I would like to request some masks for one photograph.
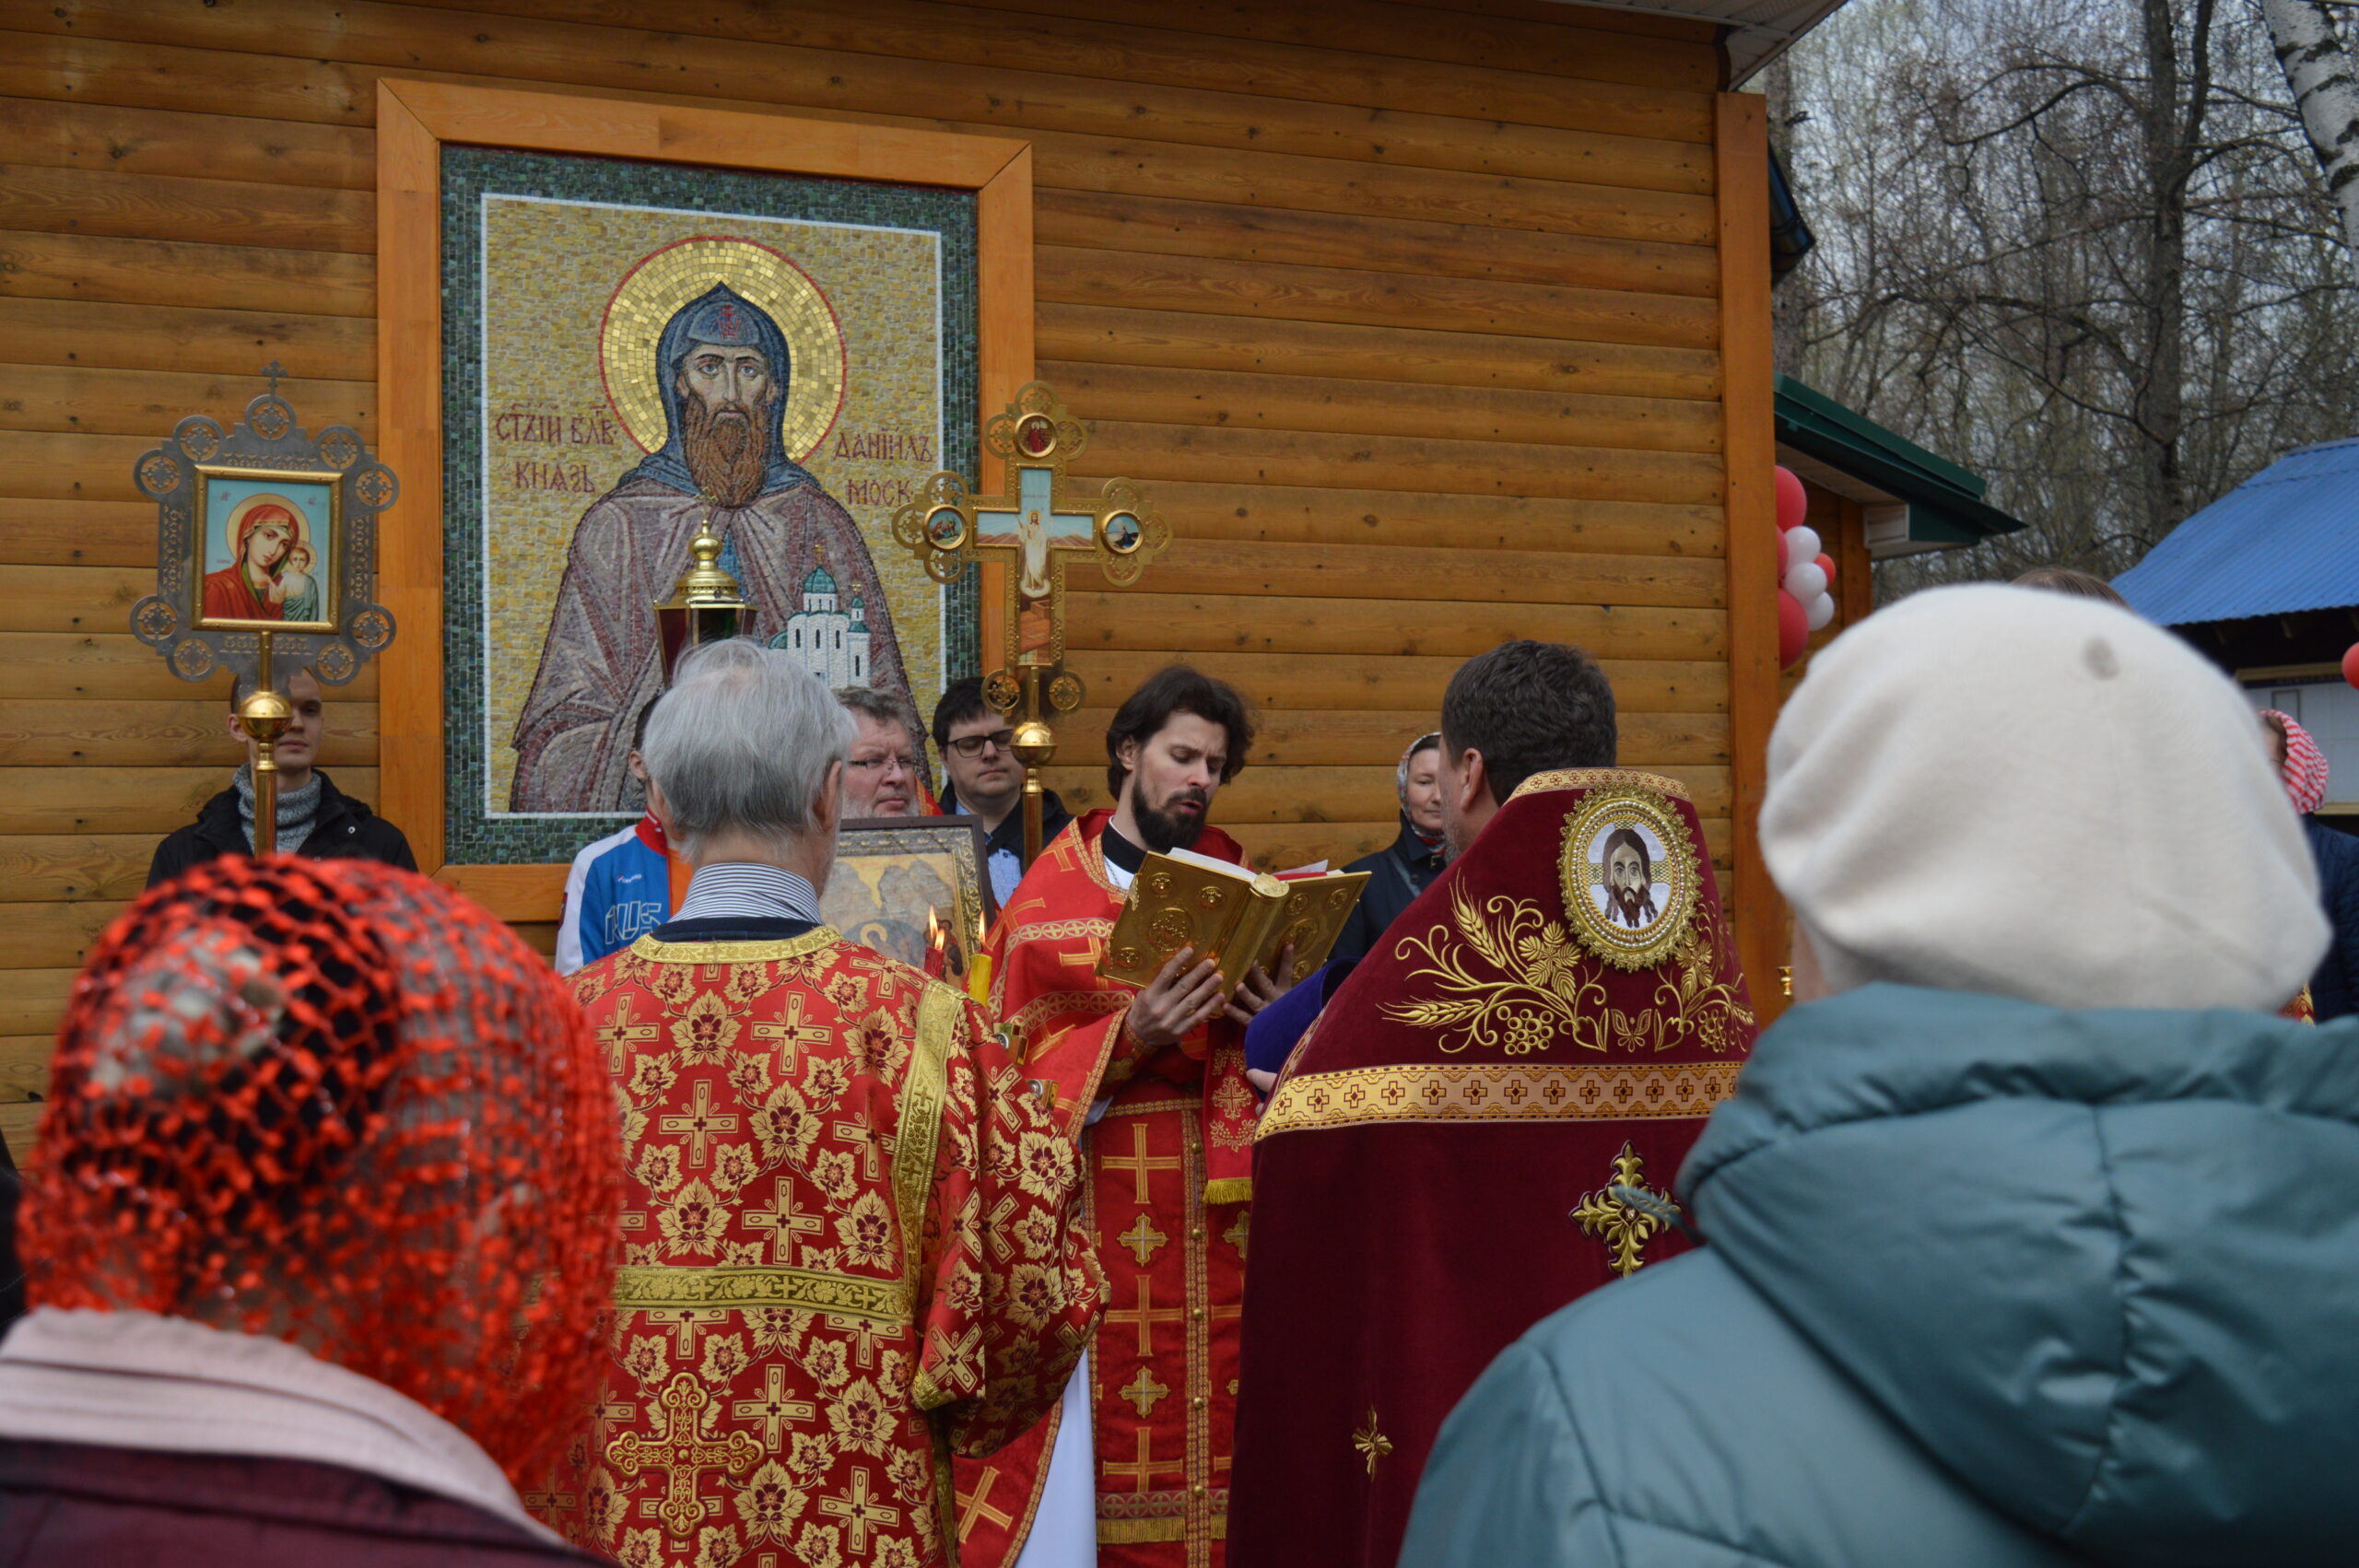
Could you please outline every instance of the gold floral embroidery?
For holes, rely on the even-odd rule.
[[[1560,1037],[1585,1050],[1661,1051],[1693,1040],[1717,1052],[1731,1043],[1733,1025],[1754,1022],[1733,986],[1721,981],[1714,921],[1701,917],[1669,961],[1674,972],[1655,989],[1655,1007],[1625,1012],[1610,1005],[1594,961],[1537,904],[1499,895],[1477,904],[1454,891],[1449,922],[1399,941],[1394,956],[1423,958],[1403,978],[1433,981],[1436,994],[1416,1001],[1385,1003],[1384,1014],[1395,1021],[1444,1033],[1440,1049],[1454,1054],[1473,1046],[1514,1057],[1549,1049]]]
[[[1473,1045],[1515,1056],[1547,1049],[1560,1034],[1585,1048],[1605,1050],[1605,988],[1588,973],[1583,953],[1568,941],[1564,926],[1530,902],[1495,895],[1478,907],[1460,890],[1452,889],[1451,926],[1435,925],[1423,936],[1403,937],[1395,949],[1396,957],[1420,956],[1426,961],[1403,977],[1408,980],[1432,979],[1441,995],[1413,1002],[1384,1003],[1384,1013],[1396,1022],[1457,1034],[1439,1047],[1453,1054]]]
[[[1699,906],[1695,928],[1686,942],[1673,954],[1674,973],[1658,987],[1653,999],[1672,1017],[1692,1029],[1696,1043],[1718,1054],[1735,1043],[1734,1027],[1752,1027],[1755,1014],[1740,1001],[1737,987],[1723,980],[1719,960],[1721,949],[1717,911],[1708,904]]]
[[[1627,1141],[1614,1160],[1613,1181],[1604,1190],[1584,1194],[1570,1216],[1586,1234],[1603,1239],[1609,1252],[1609,1266],[1617,1276],[1626,1277],[1644,1265],[1643,1247],[1661,1226],[1656,1216],[1624,1200],[1615,1188],[1630,1189],[1656,1200],[1675,1214],[1679,1206],[1667,1195],[1645,1187],[1642,1158]]]

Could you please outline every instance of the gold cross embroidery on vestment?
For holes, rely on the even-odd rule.
[[[686,1134],[690,1141],[690,1166],[702,1165],[707,1162],[709,1137],[738,1131],[741,1124],[737,1115],[717,1111],[712,1103],[712,1087],[710,1082],[699,1080],[695,1085],[689,1113],[662,1116],[658,1120],[658,1130],[667,1134]]]
[[[822,1514],[845,1519],[848,1543],[853,1552],[864,1554],[868,1549],[868,1538],[872,1529],[890,1528],[900,1524],[901,1511],[871,1495],[869,1471],[863,1468],[854,1469],[849,1495],[822,1498],[817,1506]]]
[[[1154,1173],[1167,1170],[1178,1172],[1183,1162],[1179,1154],[1150,1157],[1146,1153],[1147,1130],[1143,1123],[1133,1122],[1130,1129],[1133,1134],[1133,1153],[1126,1156],[1101,1155],[1099,1163],[1106,1168],[1129,1171],[1134,1180],[1134,1201],[1143,1206],[1151,1202],[1151,1180]]]
[[[712,1399],[692,1373],[682,1371],[672,1379],[660,1397],[665,1429],[662,1437],[650,1437],[632,1431],[616,1438],[606,1447],[606,1459],[624,1478],[634,1477],[644,1468],[665,1471],[665,1495],[655,1511],[672,1534],[689,1539],[705,1515],[698,1480],[702,1471],[717,1469],[734,1478],[760,1461],[764,1450],[747,1433],[733,1431],[725,1440],[698,1437],[699,1415]]]
[[[783,1451],[782,1430],[793,1422],[811,1420],[817,1411],[812,1403],[791,1400],[786,1398],[784,1367],[772,1363],[767,1367],[767,1384],[761,1395],[755,1399],[733,1403],[732,1413],[738,1418],[760,1421],[764,1427],[764,1445],[774,1453]]]
[[[968,1539],[979,1517],[987,1519],[1003,1531],[1015,1524],[1012,1515],[1004,1511],[990,1506],[987,1500],[1002,1472],[994,1466],[985,1469],[973,1492],[955,1493],[955,1501],[960,1510],[957,1528],[957,1539],[962,1544]]]
[[[1642,1159],[1627,1141],[1614,1160],[1613,1180],[1605,1190],[1584,1194],[1570,1216],[1585,1233],[1603,1240],[1609,1251],[1609,1265],[1617,1276],[1626,1277],[1644,1265],[1643,1248],[1659,1228],[1656,1217],[1625,1202],[1612,1188],[1623,1188],[1644,1193],[1675,1212],[1678,1207],[1670,1197],[1644,1186]]]
[[[1157,1461],[1150,1457],[1153,1436],[1153,1428],[1143,1425],[1136,1429],[1137,1463],[1120,1463],[1109,1460],[1101,1462],[1102,1472],[1109,1479],[1127,1478],[1135,1480],[1137,1492],[1144,1492],[1152,1490],[1151,1480],[1156,1474],[1185,1474],[1185,1465],[1181,1460]]]
[[[1170,1238],[1155,1226],[1149,1214],[1143,1211],[1138,1214],[1130,1229],[1121,1234],[1116,1239],[1131,1252],[1141,1268],[1145,1268],[1152,1256]]]
[[[1141,1365],[1130,1382],[1119,1391],[1121,1397],[1132,1403],[1142,1420],[1147,1418],[1155,1405],[1170,1392],[1169,1387],[1157,1380],[1150,1368]]]
[[[1365,1424],[1353,1434],[1353,1446],[1365,1457],[1367,1475],[1372,1478],[1376,1471],[1379,1461],[1393,1453],[1394,1444],[1379,1430],[1377,1413],[1371,1404]]]

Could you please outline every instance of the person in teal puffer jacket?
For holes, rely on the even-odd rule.
[[[1930,591],[1878,614],[1824,651],[1778,723],[1761,826],[1766,859],[1796,915],[1795,1008],[1766,1035],[1679,1176],[1684,1218],[1708,1245],[1584,1298],[1505,1351],[1446,1423],[1424,1473],[1402,1568],[1501,1564],[1704,1568],[2040,1568],[2067,1564],[2263,1568],[2359,1559],[2359,1021],[2314,1029],[2271,1016],[2313,967],[2327,941],[2307,849],[2232,685],[2177,640],[2116,609],[2005,588]]]

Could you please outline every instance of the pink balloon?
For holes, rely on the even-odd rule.
[[[1777,525],[1781,532],[1802,524],[1805,520],[1808,505],[1807,493],[1800,477],[1780,464],[1776,469],[1776,505]]]
[[[1836,566],[1828,555],[1822,553],[1816,556],[1815,561],[1824,574],[1827,583],[1831,587],[1836,580]]]
[[[1802,658],[1807,649],[1810,629],[1806,608],[1794,595],[1780,589],[1778,604],[1779,664],[1781,669],[1790,669]]]

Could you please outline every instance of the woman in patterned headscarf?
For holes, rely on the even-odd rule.
[[[29,1312],[0,1343],[0,1561],[29,1565],[156,1561],[183,1565],[587,1562],[527,1515],[515,1488],[546,1473],[596,1385],[618,1225],[618,1135],[595,1041],[547,965],[477,906],[415,874],[369,861],[223,858],[147,893],[100,940],[76,986],[62,1030],[20,1216]]]
[[[2323,907],[2332,932],[2331,943],[2308,988],[2316,1021],[2322,1024],[2359,1010],[2359,840],[2321,822],[2315,813],[2327,800],[2329,771],[2326,758],[2313,738],[2298,721],[2282,711],[2271,709],[2261,712],[2262,726],[2288,796],[2301,818],[2318,872]]]
[[[1448,858],[1441,830],[1440,735],[1435,731],[1417,737],[1403,753],[1396,768],[1396,790],[1402,811],[1399,836],[1390,848],[1349,863],[1348,872],[1372,873],[1360,900],[1332,951],[1333,958],[1356,960],[1370,953],[1391,923],[1438,875]]]

